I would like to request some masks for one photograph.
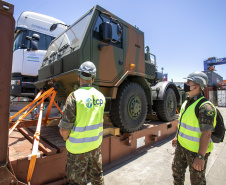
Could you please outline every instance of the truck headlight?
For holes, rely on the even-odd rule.
[[[20,80],[11,80],[11,85],[20,85]]]

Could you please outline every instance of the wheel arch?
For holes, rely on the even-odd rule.
[[[167,82],[165,81],[163,82],[159,82],[155,84],[154,83],[151,87],[152,91],[152,100],[163,100],[164,98],[165,92],[166,94],[167,89],[172,88],[176,96],[177,102],[177,104],[181,104],[181,92],[180,94],[175,84],[171,82]]]

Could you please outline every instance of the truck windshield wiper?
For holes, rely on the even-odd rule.
[[[67,48],[68,46],[69,48],[69,44],[68,43],[62,46],[62,47],[58,49],[58,52],[60,52]]]
[[[49,57],[47,56],[42,60],[44,61],[48,60]]]
[[[54,52],[50,55],[50,58],[56,55],[58,53],[56,51]]]

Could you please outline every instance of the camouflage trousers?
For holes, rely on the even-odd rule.
[[[67,152],[67,158],[66,171],[67,177],[69,180],[69,184],[79,185],[83,185],[87,184],[87,179],[88,177],[92,185],[104,185],[104,181],[102,167],[102,160],[101,147],[98,147],[98,148],[86,153],[80,154],[72,154],[69,152]]]
[[[185,180],[185,174],[187,166],[189,166],[190,176],[190,181],[192,185],[204,185],[206,184],[206,180],[205,176],[207,161],[210,154],[211,153],[207,153],[205,156],[205,163],[204,170],[200,171],[195,170],[193,167],[193,162],[196,157],[197,157],[197,153],[192,152],[184,148],[178,143],[177,142],[177,146],[175,150],[175,154],[174,159],[172,164],[172,168],[174,181],[174,185],[183,185]]]

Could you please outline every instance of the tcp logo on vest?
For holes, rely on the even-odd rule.
[[[89,108],[93,107],[92,106],[92,99],[88,98],[86,101],[86,106]]]
[[[101,99],[94,99],[88,98],[86,101],[86,106],[89,108],[91,108],[93,104],[95,106],[96,105],[100,105],[100,107],[103,103],[103,100]]]

